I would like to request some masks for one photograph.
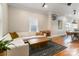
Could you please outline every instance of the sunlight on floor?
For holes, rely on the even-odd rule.
[[[72,41],[71,36],[66,36],[65,35],[64,40],[65,45],[71,42]]]

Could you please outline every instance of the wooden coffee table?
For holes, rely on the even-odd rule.
[[[28,41],[31,47],[35,48],[39,48],[44,46],[47,45],[48,41],[49,40],[45,37],[40,38],[32,39],[28,40]]]

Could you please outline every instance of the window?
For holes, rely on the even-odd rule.
[[[73,31],[72,24],[70,23],[66,23],[66,30],[69,31]]]
[[[72,24],[73,28],[74,29],[78,29],[78,24]]]
[[[38,32],[38,22],[36,18],[32,17],[30,17],[29,20],[29,32]]]
[[[75,31],[73,30],[78,29],[78,24],[66,23],[66,29],[69,31]]]

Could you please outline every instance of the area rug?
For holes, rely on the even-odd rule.
[[[30,52],[29,50],[30,56],[48,56],[53,55],[64,50],[66,48],[68,47],[66,47],[61,45],[54,42],[49,41],[47,45],[43,47],[39,48],[32,48],[30,45]]]

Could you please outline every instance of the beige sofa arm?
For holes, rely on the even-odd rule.
[[[29,56],[29,44],[27,42],[25,45],[12,48],[11,50],[7,50],[7,56]]]

